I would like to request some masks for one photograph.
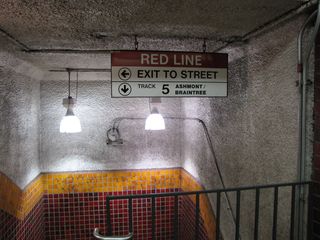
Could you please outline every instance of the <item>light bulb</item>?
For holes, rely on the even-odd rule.
[[[164,130],[165,128],[165,123],[163,118],[161,114],[157,113],[151,113],[146,120],[145,126],[145,130]]]
[[[68,108],[67,113],[62,119],[60,123],[60,132],[63,133],[77,133],[82,131],[80,122],[79,118],[75,116],[71,108]]]

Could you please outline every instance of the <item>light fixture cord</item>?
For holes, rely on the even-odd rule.
[[[71,73],[69,69],[68,71],[68,98],[72,97],[71,96],[71,75],[70,77]]]
[[[152,112],[151,105],[151,98],[149,98],[149,103],[148,101],[149,107],[149,112],[151,113]]]
[[[78,70],[76,73],[76,98],[77,100],[78,92]]]

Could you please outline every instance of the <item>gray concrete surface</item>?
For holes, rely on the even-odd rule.
[[[144,121],[140,120],[132,121],[123,121],[120,126],[121,135],[124,141],[123,146],[106,146],[106,133],[110,126],[113,119],[119,117],[147,117],[149,114],[149,106],[148,99],[119,99],[111,98],[111,86],[110,81],[88,81],[79,83],[79,88],[78,103],[75,109],[75,113],[81,121],[83,132],[75,134],[61,134],[59,131],[59,125],[60,121],[65,114],[66,110],[62,105],[62,99],[67,96],[67,82],[65,78],[65,81],[41,81],[41,149],[40,154],[42,171],[47,172],[53,171],[90,170],[127,169],[152,168],[181,167],[180,154],[180,138],[180,122],[166,122],[166,130],[162,131],[144,131]],[[180,111],[180,99],[163,99],[160,109],[163,116],[178,116]]]
[[[2,51],[0,55],[0,63],[1,67],[0,72],[0,159],[0,171],[9,177],[22,189],[40,173],[39,160],[39,144],[40,146],[39,129],[40,101],[40,78],[42,78],[41,71],[35,67],[23,61],[19,60],[9,53]]]
[[[182,99],[182,110],[185,116],[198,117],[204,120],[208,126],[221,170],[226,186],[234,186],[251,185],[295,181],[297,177],[298,137],[298,121],[299,89],[294,85],[298,77],[296,70],[297,56],[296,39],[303,17],[285,24],[264,35],[252,40],[237,51],[231,49],[229,71],[229,98],[193,99]],[[198,124],[186,123],[184,129],[184,136],[182,156],[184,160],[183,167],[199,178],[206,188],[215,188],[221,186],[211,155],[208,151],[202,130]],[[244,227],[241,231],[243,239],[251,239],[253,227],[253,217],[244,210],[252,211],[252,195],[249,194],[243,197],[243,211],[241,218]],[[288,216],[283,208],[288,207],[288,195],[283,194],[280,208],[284,211],[279,220],[279,239],[287,239],[288,226],[283,225]],[[266,221],[271,219],[272,194],[266,194],[261,206]],[[270,228],[262,223],[261,233],[266,239],[270,239]],[[230,224],[224,223],[224,232],[226,239],[232,238],[228,235],[232,233]],[[235,196],[230,196],[232,200]]]
[[[42,1],[2,0],[0,6],[0,20],[2,28],[32,48],[80,48],[125,49],[133,45],[132,36],[136,35],[145,37],[166,38],[187,38],[194,37],[226,40],[236,36],[241,36],[262,24],[301,4],[301,1],[285,0],[278,1],[266,0],[262,1],[250,0],[240,1],[228,0],[220,1],[174,0],[158,1],[154,0],[150,1],[135,0],[121,1],[114,0],[110,1],[95,0],[85,1],[58,1],[54,0]],[[97,32],[104,32],[107,37],[99,40],[91,35]],[[131,37],[130,45],[127,37]]]
[[[110,69],[111,63],[110,55],[108,52],[103,54],[75,54],[66,53],[68,54],[58,53],[30,53],[26,54],[21,52],[17,52],[18,57],[35,65],[44,70],[45,76],[43,77],[43,81],[62,79],[64,79],[66,75],[49,72],[48,70],[60,69],[68,67],[71,68],[106,68]],[[139,37],[139,50],[180,51],[190,51],[201,52],[203,49],[203,39],[190,38],[186,39],[169,38],[163,39]],[[96,74],[91,73],[87,74],[83,72],[79,77],[80,80],[88,81],[97,80],[103,80],[110,79],[110,75],[95,73]],[[121,45],[113,47],[115,49],[125,49],[134,50],[134,42],[133,38],[126,38],[125,42],[120,41]],[[207,46],[207,51],[213,51],[222,44],[215,41],[208,41],[206,42]]]

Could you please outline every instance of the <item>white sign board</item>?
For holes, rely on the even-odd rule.
[[[228,62],[228,55],[219,53],[201,53],[179,52],[161,52],[139,51],[119,51],[117,52],[112,52],[111,60],[112,70],[112,97],[205,97],[223,97],[227,96]]]

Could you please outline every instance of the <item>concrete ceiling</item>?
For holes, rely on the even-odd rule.
[[[52,73],[47,70],[54,69],[75,68],[110,68],[110,54],[83,54],[39,53],[23,53],[19,45],[12,45],[13,41],[8,41],[8,35],[20,42],[29,49],[68,49],[87,50],[100,49],[113,50],[134,49],[134,38],[136,34],[139,44],[139,49],[148,50],[187,51],[202,51],[203,38],[207,38],[207,51],[214,51],[228,42],[241,37],[260,26],[310,1],[307,0],[157,0],[39,0],[1,0],[0,5],[0,47],[6,50],[10,49],[16,56],[45,71],[45,79],[60,79],[65,78],[65,73]],[[81,74],[81,78],[95,80],[110,79],[109,73],[92,74]]]
[[[41,1],[37,0],[1,0],[0,5],[0,27],[5,31],[26,45],[30,48],[66,48],[81,49],[106,48],[110,43],[126,37],[132,41],[134,35],[141,37],[161,39],[162,38],[182,39],[191,38],[207,38],[213,40],[227,40],[236,36],[241,36],[261,25],[302,4],[302,1],[294,0],[174,0],[55,0]],[[103,37],[99,38],[101,32]]]

